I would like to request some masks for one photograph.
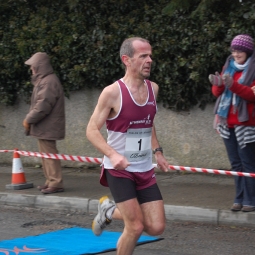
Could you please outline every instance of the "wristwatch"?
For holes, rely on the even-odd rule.
[[[159,147],[153,150],[153,154],[154,154],[158,151],[162,152],[163,155],[163,151],[162,147]]]

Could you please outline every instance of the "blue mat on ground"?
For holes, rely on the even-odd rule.
[[[87,229],[78,227],[74,227],[38,235],[12,239],[13,240],[8,240],[0,241],[0,254],[15,255],[35,254],[50,255],[82,255],[95,254],[107,252],[116,250],[117,241],[121,234],[120,232],[114,232],[104,231],[102,235],[98,237],[94,235],[91,229]],[[142,235],[138,241],[137,245],[143,244],[156,241],[162,240],[162,238],[158,238],[149,236]]]

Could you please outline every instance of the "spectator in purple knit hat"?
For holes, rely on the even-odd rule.
[[[255,174],[255,117],[254,113],[255,103],[255,80],[255,55],[253,38],[245,34],[240,34],[233,38],[230,46],[231,50],[231,54],[227,59],[222,71],[221,75],[217,72],[209,75],[209,79],[212,85],[212,94],[218,98],[215,107],[215,127],[220,135],[223,139],[231,166],[232,171],[252,173]],[[247,177],[243,177],[235,176],[235,195],[234,202],[231,208],[233,212],[239,211],[246,212],[250,212],[255,210],[255,178]]]
[[[253,52],[254,46],[253,39],[248,35],[243,34],[235,36],[231,43],[231,51],[240,51],[244,52],[248,54],[248,58]]]

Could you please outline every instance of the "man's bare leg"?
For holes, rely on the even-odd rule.
[[[117,246],[117,255],[131,255],[133,252],[135,248],[137,241],[141,235],[143,231],[144,228],[143,223],[143,216],[141,208],[136,198],[132,199],[131,199],[124,202],[118,203],[113,215],[113,218],[117,219],[123,219],[125,226],[122,234],[118,241]]]
[[[144,223],[144,231],[148,234],[154,236],[160,235],[164,232],[166,221],[163,200],[157,200],[159,201],[154,201],[146,203],[141,204],[141,208],[143,213]]]

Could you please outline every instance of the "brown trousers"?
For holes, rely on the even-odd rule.
[[[45,178],[46,178],[45,184],[49,187],[63,188],[63,185],[62,172],[60,160],[54,159],[52,159],[42,158],[42,164]],[[50,140],[38,139],[38,143],[39,151],[45,153],[59,154],[56,145],[56,141],[54,140]]]

